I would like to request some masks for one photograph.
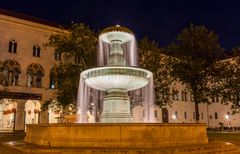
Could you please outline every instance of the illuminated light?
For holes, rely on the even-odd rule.
[[[172,119],[176,120],[174,119],[176,119],[176,115],[172,115]]]
[[[51,86],[51,89],[54,89],[55,87],[53,83]]]
[[[116,27],[120,27],[119,23],[118,25],[117,23]]]
[[[228,119],[230,118],[229,115],[225,115],[225,119],[229,120]]]

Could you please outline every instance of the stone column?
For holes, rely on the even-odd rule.
[[[19,131],[24,131],[25,129],[25,106],[26,100],[17,100],[17,106],[15,120],[15,127],[14,131],[18,132]]]
[[[45,124],[49,122],[49,117],[48,110],[41,110],[40,115],[40,123],[45,123]]]

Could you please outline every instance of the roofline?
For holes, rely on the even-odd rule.
[[[42,19],[32,16],[17,12],[4,9],[0,8],[0,14],[1,14],[17,18],[29,21],[36,23],[37,23],[53,27],[58,28],[63,27],[61,28],[68,29],[68,27],[63,25],[59,24],[58,23],[47,20]]]

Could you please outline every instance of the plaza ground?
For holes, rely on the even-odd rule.
[[[232,143],[237,145],[240,146],[240,133],[239,131],[235,131],[229,132],[225,131],[227,132],[208,132],[209,141],[212,142],[216,141],[220,141]],[[16,134],[8,132],[0,132],[0,144],[1,142],[0,149],[0,154],[18,154],[19,152],[13,149],[3,145],[1,144],[4,142],[14,141],[23,140],[25,135],[22,133],[20,134]]]
[[[0,132],[0,154],[17,154],[19,153],[15,150],[11,148],[9,148],[6,146],[2,145],[3,142],[15,141],[19,140],[23,140],[25,135],[25,134],[22,133],[18,134],[14,134],[10,132]]]

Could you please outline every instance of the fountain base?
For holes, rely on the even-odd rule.
[[[104,97],[103,104],[103,111],[100,118],[101,123],[128,123],[133,122],[133,120],[130,109],[130,98],[127,94],[126,92],[111,92]]]
[[[25,142],[51,147],[73,147],[79,148],[83,147],[94,148],[102,148],[106,147],[111,148],[135,148],[140,147],[149,148],[169,146],[178,146],[183,145],[183,146],[195,144],[203,144],[208,143],[208,140],[206,130],[206,124],[167,124],[145,123],[125,123],[115,124],[93,123],[91,124],[33,124],[27,125],[27,129],[26,133]]]

